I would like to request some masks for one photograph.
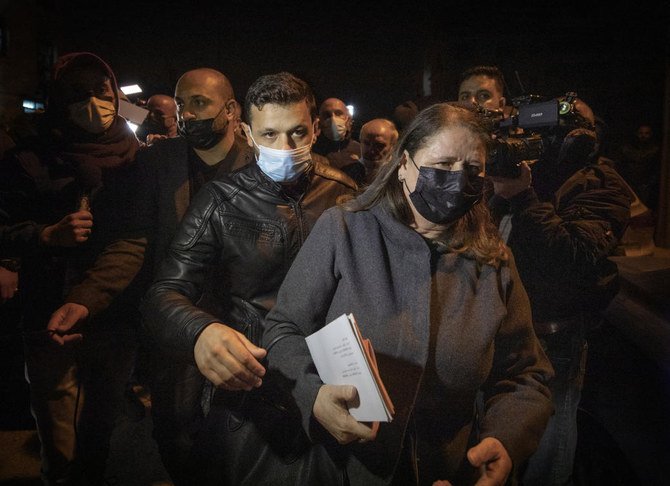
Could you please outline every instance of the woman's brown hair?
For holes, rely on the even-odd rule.
[[[419,113],[405,130],[394,151],[391,161],[384,165],[375,179],[361,195],[345,204],[345,209],[352,211],[360,211],[381,204],[397,219],[408,226],[412,224],[414,219],[410,205],[404,194],[401,183],[398,179],[398,170],[405,158],[404,154],[406,150],[411,157],[428,143],[431,138],[444,129],[452,127],[463,127],[474,133],[483,145],[488,146],[490,139],[485,127],[478,119],[475,113],[467,109],[446,103],[438,103],[430,106]],[[450,224],[445,240],[441,242],[451,251],[476,260],[481,264],[497,265],[508,258],[507,249],[491,219],[485,200],[483,199],[463,216]]]

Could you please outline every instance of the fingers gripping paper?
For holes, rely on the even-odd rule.
[[[320,377],[324,383],[335,385],[353,385],[357,388],[360,404],[348,407],[350,414],[359,422],[391,422],[394,412],[394,407],[380,377],[373,349],[369,340],[363,338],[352,314],[344,314],[306,338],[306,342]]]

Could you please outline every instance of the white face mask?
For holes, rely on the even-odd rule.
[[[274,149],[257,144],[251,134],[251,129],[249,129],[249,135],[254,145],[258,148],[259,152],[256,158],[257,164],[262,171],[266,175],[275,182],[290,182],[296,179],[309,168],[311,161],[311,144],[288,150]]]
[[[71,122],[90,133],[99,134],[104,132],[112,126],[116,112],[114,102],[103,100],[95,97],[91,97],[86,100],[70,104],[68,108]]]
[[[327,120],[326,121],[323,130],[324,135],[331,140],[336,141],[340,141],[344,139],[346,135],[347,131],[347,117],[342,117],[334,116]]]

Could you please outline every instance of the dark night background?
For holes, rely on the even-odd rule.
[[[507,81],[506,98],[531,93],[556,97],[575,90],[609,126],[610,143],[615,146],[645,121],[670,140],[670,126],[662,124],[670,106],[670,0],[614,2],[598,1],[479,1],[405,2],[242,1],[234,0],[168,2],[164,1],[0,0],[0,124],[21,118],[23,99],[45,101],[50,68],[57,55],[84,50],[98,54],[110,64],[121,84],[141,84],[144,98],[156,93],[172,94],[179,75],[190,69],[209,66],[225,73],[230,79],[241,102],[249,86],[259,75],[288,70],[310,82],[318,101],[335,96],[356,107],[357,126],[374,117],[391,117],[394,107],[406,100],[421,102],[455,99],[461,71],[478,64],[495,64],[502,68]],[[577,462],[586,484],[668,484],[668,396],[670,389],[667,346],[668,262],[668,231],[664,230],[659,260],[666,265],[658,271],[627,267],[621,302],[609,317],[616,325],[597,329],[589,339],[589,356],[582,407],[595,415],[581,415]],[[39,484],[39,443],[29,411],[28,385],[25,381],[19,334],[3,318],[0,314],[0,366],[5,376],[0,382],[0,485]],[[165,476],[145,419],[127,419],[117,430],[115,453],[109,468],[116,484],[147,484]],[[13,309],[7,303],[3,309],[19,314],[17,300]],[[426,101],[425,84],[432,85],[431,97]],[[22,470],[28,479],[12,480]]]
[[[243,100],[247,87],[260,75],[287,69],[311,83],[319,102],[332,95],[356,106],[358,123],[380,116],[390,116],[395,106],[405,100],[421,98],[423,68],[431,66],[434,98],[446,100],[456,97],[459,72],[475,64],[496,64],[502,68],[508,85],[507,98],[523,94],[519,79],[525,91],[554,97],[575,90],[609,124],[612,135],[621,135],[635,128],[638,121],[649,120],[660,133],[662,116],[665,64],[668,54],[668,2],[627,2],[627,6],[601,2],[519,1],[471,2],[354,2],[258,1],[164,2],[121,1],[93,3],[79,0],[60,2],[61,17],[54,25],[61,37],[61,52],[90,49],[108,61],[122,84],[138,82],[147,94],[172,93],[177,79],[187,69],[204,66],[220,69],[231,79],[238,99]]]

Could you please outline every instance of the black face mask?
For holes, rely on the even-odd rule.
[[[426,219],[436,224],[447,224],[460,218],[477,203],[482,199],[484,178],[476,174],[470,174],[467,169],[452,171],[420,166],[418,179],[414,191],[409,194],[410,199],[416,210]]]
[[[219,143],[224,136],[225,129],[220,132],[214,132],[212,127],[216,117],[203,120],[179,120],[177,128],[179,135],[183,137],[191,147],[204,150],[210,149]]]

